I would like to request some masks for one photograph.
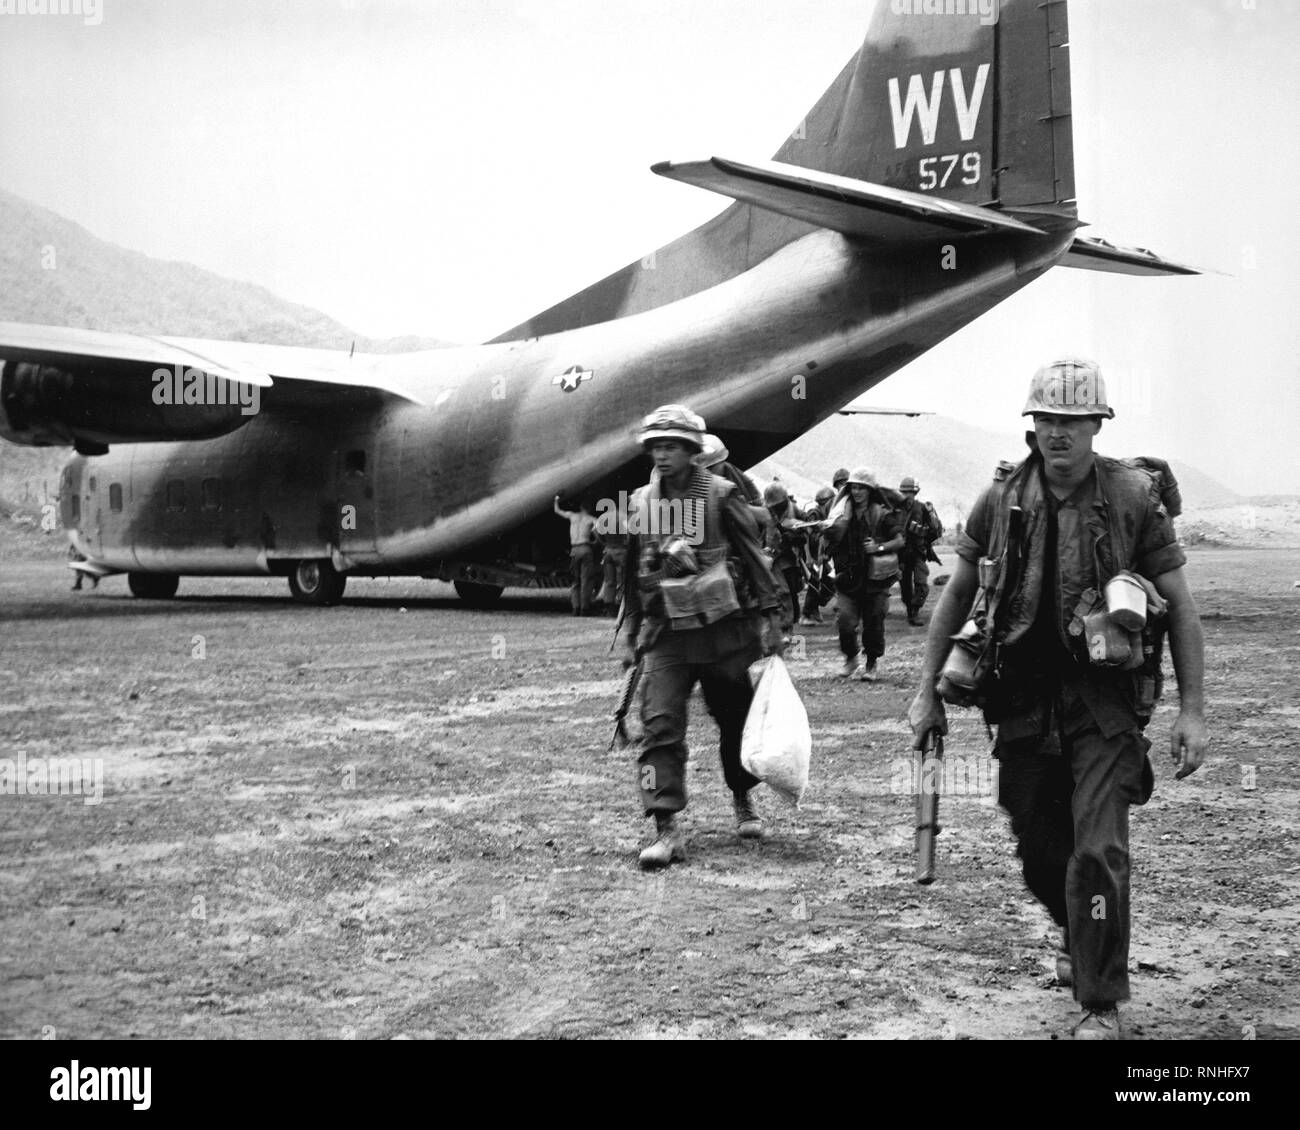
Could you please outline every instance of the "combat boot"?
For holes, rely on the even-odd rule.
[[[750,792],[738,793],[733,793],[733,803],[738,835],[743,839],[761,839],[763,834],[763,823],[756,811],[750,798]]]
[[[675,814],[670,813],[656,816],[657,836],[654,842],[640,852],[639,864],[642,869],[665,867],[675,861],[685,860],[685,837],[676,820]]]
[[[1118,1008],[1113,1005],[1107,1007],[1085,1008],[1084,1017],[1073,1027],[1072,1036],[1073,1040],[1105,1041],[1122,1039],[1122,1028]]]

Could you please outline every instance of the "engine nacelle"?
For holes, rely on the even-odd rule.
[[[23,446],[74,446],[83,451],[100,451],[109,443],[161,442],[209,439],[233,432],[259,411],[261,389],[190,368],[147,368],[132,362],[97,362],[73,369],[28,361],[0,363],[0,436]]]

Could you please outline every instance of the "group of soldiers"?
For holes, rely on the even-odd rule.
[[[921,626],[920,614],[929,593],[929,563],[942,564],[933,547],[945,530],[932,504],[921,501],[919,483],[908,475],[895,490],[880,486],[869,468],[836,470],[831,485],[816,492],[814,502],[802,506],[779,480],[771,483],[760,493],[752,478],[729,461],[729,451],[717,436],[705,433],[692,463],[732,483],[756,517],[762,547],[778,580],[782,603],[782,637],[788,643],[794,626],[824,625],[823,609],[834,600],[836,625],[844,658],[842,676],[874,681],[877,662],[884,653],[884,625],[891,588],[899,583],[909,625]],[[627,516],[608,508],[598,515],[589,500],[583,500],[575,511],[563,508],[558,494],[552,503],[556,514],[570,523],[571,614],[614,616],[623,602],[628,556]]]
[[[956,547],[957,563],[931,620],[917,690],[908,715],[917,749],[947,729],[943,691],[954,640],[984,639],[968,698],[997,729],[1000,805],[1009,813],[1027,886],[1062,929],[1056,972],[1083,1009],[1071,1032],[1075,1039],[1119,1039],[1119,1004],[1129,998],[1129,806],[1146,803],[1154,784],[1144,729],[1159,691],[1161,646],[1167,633],[1181,700],[1169,747],[1179,779],[1196,770],[1206,751],[1201,630],[1166,502],[1176,489],[1137,461],[1112,460],[1093,452],[1093,438],[1112,413],[1095,363],[1066,359],[1036,373],[1023,415],[1033,417],[1033,445],[1024,463],[1002,466],[977,502]],[[639,434],[655,473],[634,496],[620,629],[624,664],[641,666],[642,702],[636,785],[645,814],[655,820],[654,838],[638,856],[642,868],[661,868],[685,857],[687,702],[696,682],[720,731],[721,760],[740,838],[758,842],[765,831],[751,791],[759,782],[741,764],[742,732],[753,695],[749,667],[765,654],[782,654],[805,587],[820,608],[830,558],[844,673],[870,678],[883,651],[883,618],[891,586],[902,579],[910,620],[915,624],[926,593],[925,560],[938,533],[913,481],[904,479],[897,493],[881,487],[867,469],[851,470],[802,510],[777,483],[759,501],[696,413],[681,405],[666,405],[645,418]],[[1117,578],[1151,593],[1150,621],[1119,663],[1093,647],[1091,629],[1108,615],[1102,596]]]
[[[768,485],[762,496],[768,515],[763,527],[764,543],[783,586],[783,634],[788,638],[792,625],[811,626],[823,623],[822,608],[834,600],[836,626],[843,658],[842,677],[873,681],[885,647],[884,629],[891,589],[899,583],[909,624],[921,626],[920,614],[929,593],[929,562],[941,563],[932,547],[945,531],[933,506],[921,500],[919,484],[913,477],[904,477],[896,491],[880,485],[869,468],[836,470],[831,486],[818,491],[812,504],[801,508],[779,481]]]

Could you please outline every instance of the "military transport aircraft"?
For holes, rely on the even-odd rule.
[[[1003,0],[995,23],[963,0],[918,4],[879,0],[866,41],[770,161],[707,160],[653,165],[653,172],[734,198],[727,210],[687,234],[482,345],[390,356],[116,334],[17,324],[0,325],[0,433],[17,444],[76,446],[61,483],[62,520],[90,572],[127,574],[132,593],[149,599],[173,596],[181,575],[286,575],[295,598],[320,605],[339,601],[347,576],[421,576],[454,581],[463,599],[490,604],[506,585],[566,583],[567,529],[551,512],[555,493],[611,499],[645,480],[635,423],[658,404],[683,401],[699,412],[742,466],[766,458],[1055,265],[1134,274],[1196,274],[1148,251],[1080,237],[1075,200],[1066,4],[1057,0]]]

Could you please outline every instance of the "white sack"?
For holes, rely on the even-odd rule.
[[[743,731],[741,761],[743,767],[797,807],[808,782],[811,750],[811,736],[806,710],[791,680],[784,660],[777,655],[754,664],[750,671],[763,668]]]

